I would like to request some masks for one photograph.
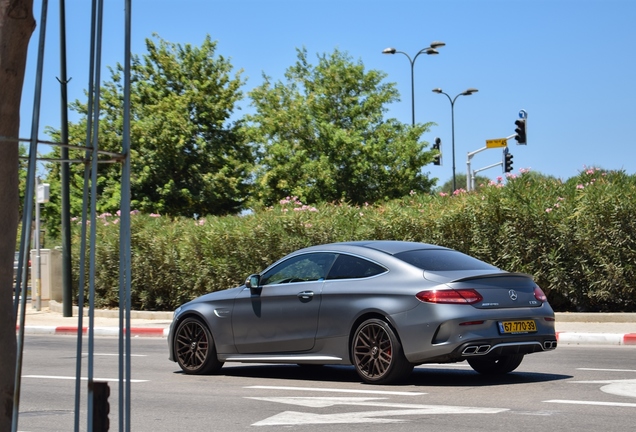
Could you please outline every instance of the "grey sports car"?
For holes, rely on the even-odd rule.
[[[557,345],[554,313],[543,292],[529,275],[508,272],[454,250],[430,244],[398,241],[354,241],[309,247],[289,254],[260,273],[249,276],[242,286],[204,295],[179,307],[175,312],[168,339],[170,356],[188,374],[216,373],[227,362],[290,363],[302,365],[353,365],[363,382],[379,384],[395,383],[408,377],[415,365],[427,363],[446,363],[467,361],[474,370],[483,374],[505,374],[517,368],[526,354],[554,350]]]

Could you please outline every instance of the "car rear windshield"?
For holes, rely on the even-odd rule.
[[[498,268],[472,257],[457,251],[451,250],[435,250],[429,249],[427,250],[413,250],[396,254],[395,257],[419,268],[428,271],[449,271],[472,270],[495,270]]]

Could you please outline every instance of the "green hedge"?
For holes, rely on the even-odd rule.
[[[361,239],[389,239],[419,241],[443,245],[465,252],[509,271],[530,273],[546,292],[554,309],[561,311],[636,311],[636,178],[623,173],[590,169],[565,182],[527,172],[509,176],[505,181],[482,186],[476,192],[419,196],[414,194],[403,199],[382,204],[356,207],[344,203],[307,206],[292,199],[283,200],[280,205],[243,216],[202,218],[198,220],[136,214],[132,215],[132,308],[145,310],[172,310],[184,302],[204,293],[240,285],[248,274],[257,272],[289,252],[312,244]],[[118,307],[119,223],[116,215],[103,215],[98,218],[96,260],[96,306],[101,307]],[[78,262],[79,227],[74,237],[73,254]]]

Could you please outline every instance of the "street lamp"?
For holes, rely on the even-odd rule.
[[[421,49],[412,59],[406,52],[399,51],[392,47],[384,49],[382,52],[384,54],[394,54],[398,53],[403,54],[407,57],[410,63],[411,71],[411,87],[412,109],[412,125],[415,126],[415,114],[414,91],[414,64],[418,56],[423,53],[429,55],[435,55],[440,53],[435,49],[437,48],[445,46],[445,42],[435,41],[431,43],[429,47]]]
[[[432,90],[433,92],[446,95],[449,100],[451,104],[452,133],[452,179],[453,193],[456,189],[455,161],[455,151],[454,128],[454,106],[456,99],[460,96],[468,96],[478,91],[478,89],[470,88],[461,93],[458,94],[453,98],[442,90],[441,88],[437,88]]]

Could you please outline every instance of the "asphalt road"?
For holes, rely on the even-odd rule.
[[[188,376],[179,372],[178,366],[167,359],[166,338],[138,338],[132,340],[132,430],[137,432],[150,431],[243,431],[255,428],[260,430],[341,431],[454,431],[527,431],[548,430],[571,431],[632,431],[636,420],[636,346],[560,346],[555,352],[528,355],[517,371],[503,377],[487,377],[476,374],[465,364],[416,367],[409,384],[397,386],[374,386],[362,384],[351,367],[325,367],[314,369],[285,366],[227,364],[218,376]],[[26,336],[24,347],[19,424],[19,431],[71,431],[74,423],[75,361],[76,342],[74,337],[59,336]],[[111,430],[118,430],[118,375],[117,338],[95,338],[94,380],[111,380]],[[86,384],[82,384],[81,430],[86,430]],[[83,375],[87,373],[84,358]]]

